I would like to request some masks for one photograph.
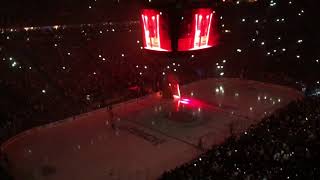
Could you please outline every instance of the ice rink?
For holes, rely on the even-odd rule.
[[[266,115],[286,105],[291,101],[303,97],[299,92],[289,88],[275,85],[237,79],[208,79],[189,84],[181,88],[181,100],[164,99],[157,93],[145,97],[114,105],[115,122],[111,123],[106,109],[102,109],[63,120],[56,123],[30,130],[15,137],[3,144],[2,148],[8,155],[11,169],[16,176],[17,180],[89,180],[128,179],[133,180],[156,179],[165,171],[182,164],[194,158],[213,145],[221,143],[232,133],[239,133],[244,131],[252,124],[257,123]],[[198,147],[201,138],[202,148]]]

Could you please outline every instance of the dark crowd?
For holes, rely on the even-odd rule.
[[[309,0],[276,1],[272,0],[220,1],[215,4],[219,33],[219,44],[210,49],[184,53],[172,56],[161,53],[154,53],[143,50],[138,4],[124,0],[79,2],[80,6],[74,6],[71,1],[58,1],[41,4],[43,16],[37,15],[37,3],[19,3],[14,0],[0,8],[6,10],[0,21],[0,116],[0,143],[25,130],[130,99],[140,97],[163,89],[167,75],[172,73],[178,76],[181,85],[201,79],[214,77],[219,78],[234,77],[262,81],[294,87],[308,95],[319,95],[320,76],[319,25],[316,20],[318,16],[317,2]],[[220,147],[216,147],[201,158],[163,176],[164,179],[211,179],[215,177],[230,178],[269,179],[273,177],[315,177],[316,170],[312,170],[313,164],[318,156],[315,151],[317,138],[317,116],[319,99],[307,99],[303,101],[293,103],[279,114],[266,119],[264,123],[252,129],[245,135],[232,139]],[[296,149],[292,146],[299,142]],[[15,9],[18,3],[19,9]],[[244,158],[250,158],[250,162]]]

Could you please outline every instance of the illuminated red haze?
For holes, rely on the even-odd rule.
[[[169,29],[174,28],[178,28],[178,40],[177,45],[178,43],[177,51],[189,51],[203,49],[215,46],[218,41],[218,37],[216,25],[216,21],[215,12],[210,8],[200,8],[198,9],[194,9],[189,12],[185,12],[181,18],[181,23],[174,27],[169,27],[169,22],[170,18],[165,14],[157,10],[151,9],[146,9],[142,10],[141,19],[143,31],[143,36],[144,48],[146,49],[158,51],[165,51],[169,52],[173,50],[171,45],[172,41],[169,34],[170,34]]]

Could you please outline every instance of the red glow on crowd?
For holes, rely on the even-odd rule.
[[[156,10],[147,9],[143,9],[145,10],[142,10],[141,20],[143,28],[143,36],[144,48],[146,49],[158,51],[171,51],[171,41],[168,34],[169,34],[166,27],[168,23],[167,24],[165,20],[162,16],[162,13]]]
[[[180,35],[178,45],[178,51],[188,51],[202,49],[211,47],[217,44],[217,37],[216,26],[215,13],[212,9],[208,8],[200,8],[202,9],[197,9],[192,12],[192,20],[191,18],[189,22],[187,21],[186,20],[187,25],[183,25],[182,27],[191,27],[181,34]]]

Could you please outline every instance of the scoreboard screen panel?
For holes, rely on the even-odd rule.
[[[217,33],[215,12],[210,8],[200,8],[198,9],[194,9],[190,12],[186,12],[181,18],[182,23],[179,28],[178,41],[178,51],[189,51],[203,49],[212,47],[216,45],[218,41],[218,37]]]
[[[165,51],[169,52],[172,51],[171,46],[171,39],[169,35],[169,25],[168,16],[157,10],[151,9],[143,9],[141,14],[141,18],[143,37],[143,44],[145,49],[153,50],[158,51]]]

